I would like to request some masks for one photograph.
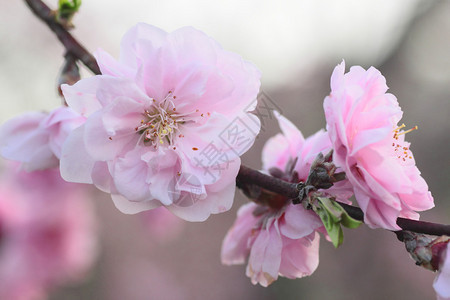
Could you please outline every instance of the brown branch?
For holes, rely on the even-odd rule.
[[[34,14],[40,19],[47,24],[48,27],[52,30],[63,45],[68,53],[72,54],[74,56],[79,60],[90,70],[95,74],[100,74],[100,70],[98,65],[95,59],[73,36],[59,23],[56,20],[54,12],[44,3],[40,0],[25,0],[25,1]]]
[[[284,181],[271,176],[267,175],[245,166],[241,165],[236,181],[238,188],[240,182],[249,184],[253,184],[271,191],[283,196],[290,198],[298,198],[299,192],[297,189],[297,184]]]
[[[238,187],[244,184],[252,184],[257,185],[263,188],[289,198],[296,198],[300,194],[296,184],[286,182],[282,180],[262,173],[256,170],[241,165],[236,181]],[[444,235],[450,236],[450,225],[441,224],[414,220],[402,218],[397,218],[397,224],[404,230],[426,234],[439,236]],[[340,203],[350,216],[360,221],[364,221],[364,214],[360,208],[345,204]]]

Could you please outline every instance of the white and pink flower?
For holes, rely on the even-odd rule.
[[[307,276],[313,273],[319,264],[319,235],[316,231],[323,226],[319,218],[311,211],[307,211],[300,205],[291,204],[278,211],[267,210],[261,216],[256,213],[261,207],[254,203],[248,203],[239,209],[236,221],[225,237],[222,248],[222,263],[227,265],[236,264],[243,264],[248,259],[246,274],[251,280],[253,284],[259,284],[266,287],[277,279],[279,275],[292,279]]]
[[[40,112],[28,112],[13,118],[4,123],[0,128],[0,146],[1,154],[4,158],[20,162],[22,163],[22,167],[27,171],[41,170],[45,169],[58,167],[62,146],[71,131],[82,124],[85,118],[76,113],[67,107],[60,107],[48,113]]]
[[[219,44],[203,33],[192,28],[182,28],[171,33],[167,33],[155,27],[141,23],[129,30],[122,40],[120,57],[118,62],[102,50],[97,51],[96,56],[102,75],[84,79],[72,86],[63,85],[62,90],[69,106],[87,118],[86,123],[71,134],[63,149],[61,160],[61,171],[63,178],[69,181],[95,184],[98,188],[111,194],[116,206],[125,213],[134,213],[163,205],[179,217],[191,221],[203,221],[212,213],[219,213],[229,209],[233,201],[236,177],[240,164],[240,156],[251,146],[260,128],[259,120],[248,112],[254,109],[260,84],[260,72],[250,63],[243,60],[240,56],[222,49]]]
[[[378,70],[372,67],[366,70],[358,66],[352,67],[349,72],[345,74],[345,65],[343,61],[335,69],[331,78],[331,94],[325,98],[324,107],[328,130],[334,149],[333,159],[336,165],[342,169],[353,186],[356,199],[365,215],[364,221],[370,228],[383,228],[391,230],[401,229],[396,223],[397,217],[403,217],[415,219],[419,218],[417,211],[427,210],[434,206],[433,199],[426,183],[415,164],[409,143],[405,141],[405,134],[409,131],[403,131],[404,125],[397,125],[403,115],[395,96],[386,92],[388,88],[385,79]]]
[[[312,274],[318,266],[319,260],[319,236],[318,231],[324,232],[323,224],[318,216],[311,210],[307,210],[301,205],[295,205],[284,199],[277,199],[277,203],[284,203],[284,205],[274,207],[261,205],[254,203],[249,203],[241,207],[238,212],[236,221],[225,237],[222,247],[222,264],[244,264],[248,256],[247,276],[251,278],[252,283],[267,286],[277,279],[279,275],[289,278],[299,278]],[[322,130],[306,139],[296,127],[284,117],[276,114],[283,133],[271,138],[264,147],[262,155],[264,172],[277,173],[281,179],[292,182],[306,181],[311,165],[319,152],[328,152],[332,147],[327,133]],[[348,183],[344,181],[328,190],[321,191],[326,194],[330,193],[341,201],[347,201],[352,194],[348,187]]]
[[[447,243],[447,246],[441,255],[441,262],[439,268],[439,273],[434,282],[433,287],[437,294],[437,300],[450,300],[450,248]]]
[[[20,300],[45,299],[49,291],[57,286],[82,279],[89,270],[96,256],[96,228],[91,204],[86,197],[85,186],[65,182],[60,177],[58,169],[53,169],[31,172],[8,170],[0,184],[0,299],[16,299]]]

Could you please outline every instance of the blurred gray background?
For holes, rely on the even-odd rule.
[[[117,57],[121,36],[138,21],[146,22],[170,31],[182,26],[191,25],[211,35],[227,49],[237,52],[257,65],[263,73],[263,90],[277,103],[283,114],[295,123],[306,137],[325,126],[322,105],[323,98],[330,92],[329,79],[334,66],[344,59],[347,65],[375,66],[385,75],[391,93],[396,95],[404,111],[403,121],[408,127],[419,126],[419,130],[408,135],[416,161],[434,196],[436,209],[422,214],[422,220],[450,223],[449,175],[450,87],[450,1],[358,1],[237,1],[176,0],[160,1],[85,1],[74,21],[77,27],[74,31],[75,35],[91,52],[100,47]],[[177,239],[163,243],[150,234],[139,216],[124,215],[117,211],[108,195],[93,190],[93,197],[101,227],[101,255],[90,276],[83,282],[55,290],[50,299],[342,299],[435,299],[432,283],[436,274],[415,266],[394,234],[383,230],[370,230],[363,226],[357,230],[345,231],[345,243],[337,250],[322,239],[319,268],[311,277],[295,280],[280,279],[268,288],[253,286],[245,275],[245,266],[226,267],[220,264],[220,251],[222,239],[234,220],[236,211],[246,200],[240,193],[236,193],[235,204],[230,212],[213,216],[205,223],[185,223],[184,229]],[[31,110],[50,110],[61,103],[56,93],[56,77],[62,62],[63,49],[51,32],[29,12],[23,1],[0,0],[0,123],[17,114]],[[266,139],[280,131],[274,120],[269,120],[254,146],[242,159],[243,163],[254,168],[261,168],[260,151]],[[54,6],[57,0],[46,2]],[[91,76],[85,69],[82,75]]]

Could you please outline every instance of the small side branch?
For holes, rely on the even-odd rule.
[[[35,15],[41,20],[46,23],[48,27],[52,30],[63,45],[68,53],[72,54],[74,56],[79,60],[90,70],[95,74],[100,74],[100,70],[98,65],[95,59],[73,36],[60,24],[56,21],[54,12],[44,3],[40,0],[25,0],[26,3]]]

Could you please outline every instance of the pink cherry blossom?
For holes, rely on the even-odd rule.
[[[328,133],[322,129],[306,139],[298,128],[286,118],[275,111],[274,114],[277,119],[282,132],[269,139],[264,146],[262,153],[263,170],[268,173],[270,169],[276,168],[287,174],[295,175],[293,179],[288,177],[282,179],[293,182],[306,181],[312,164],[319,153],[326,154],[332,149],[332,145]],[[335,197],[337,201],[343,202],[349,204],[349,199],[353,194],[351,184],[346,180],[335,183],[330,189],[323,190],[319,190],[323,195]],[[292,167],[292,171],[287,169]],[[337,172],[342,171],[338,168]]]
[[[328,131],[334,148],[333,158],[336,165],[342,168],[353,186],[356,199],[359,205],[365,214],[365,223],[372,228],[383,228],[391,230],[400,230],[395,219],[402,217],[417,219],[419,216],[417,212],[433,208],[433,199],[424,180],[415,164],[409,143],[405,141],[405,133],[402,129],[404,125],[397,125],[403,115],[395,96],[386,92],[388,88],[384,78],[379,71],[372,67],[366,70],[358,66],[352,67],[348,73],[344,74],[345,66],[343,62],[335,68],[331,78],[331,94],[325,98],[324,105]]]
[[[15,299],[22,300],[45,299],[49,289],[68,282],[82,279],[91,266],[95,257],[96,251],[95,229],[91,204],[85,199],[86,194],[79,185],[66,183],[61,179],[57,168],[41,171],[16,173],[12,170],[6,173],[0,185],[0,299]]]
[[[307,210],[301,205],[295,205],[284,200],[285,204],[281,207],[273,207],[250,203],[245,205],[239,209],[236,221],[225,237],[222,247],[222,264],[244,264],[248,256],[247,276],[251,278],[253,284],[259,283],[263,286],[267,286],[277,279],[279,275],[289,278],[298,278],[309,275],[315,271],[319,262],[319,231],[324,232],[323,225],[319,217],[312,210]],[[311,164],[319,152],[328,152],[331,148],[331,143],[326,132],[322,130],[305,140],[300,131],[284,117],[276,114],[282,133],[271,138],[263,148],[263,171],[278,174],[284,180],[292,182],[306,181]],[[330,189],[322,192],[329,192],[342,201],[347,201],[352,194],[345,181]]]
[[[62,145],[69,134],[73,129],[79,126],[84,122],[85,118],[79,115],[67,107],[60,107],[48,113],[40,112],[33,112],[25,113],[9,120],[2,125],[0,129],[0,148],[2,156],[8,159],[21,162],[24,169],[28,171],[40,170],[50,168],[58,167],[59,161],[61,154]]]
[[[439,273],[434,282],[433,286],[437,294],[437,300],[450,300],[450,247],[447,245],[446,249],[442,255],[443,261],[440,266]]]
[[[319,236],[316,230],[323,226],[320,220],[312,211],[307,211],[300,205],[289,205],[278,211],[272,211],[268,209],[261,215],[257,215],[257,211],[262,207],[254,203],[249,203],[239,208],[237,219],[225,237],[222,248],[222,264],[243,264],[248,259],[246,275],[251,278],[253,284],[259,284],[266,287],[277,279],[279,275],[292,279],[307,276],[313,273],[319,264]]]
[[[102,75],[84,79],[72,86],[63,85],[62,90],[69,106],[87,118],[86,123],[73,132],[64,146],[61,161],[61,172],[64,179],[74,182],[92,183],[102,190],[111,194],[117,208],[126,213],[134,213],[164,205],[174,214],[189,221],[203,221],[210,215],[228,210],[232,204],[235,188],[235,180],[240,164],[240,156],[251,146],[260,128],[259,119],[247,112],[254,109],[260,84],[260,73],[252,64],[233,53],[223,50],[219,44],[203,33],[192,28],[182,28],[170,33],[149,25],[141,23],[129,30],[122,40],[120,57],[118,62],[102,50],[97,51],[96,56]]]

